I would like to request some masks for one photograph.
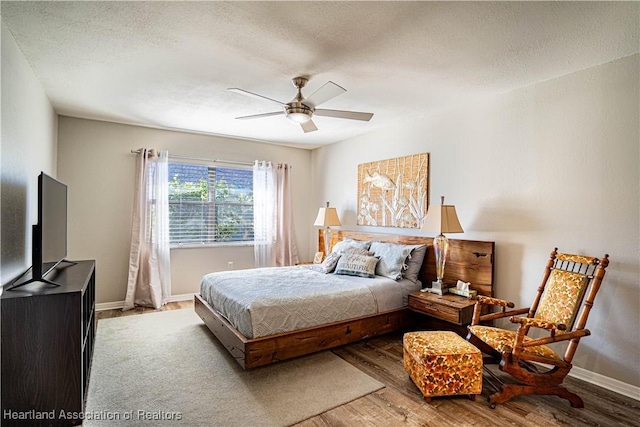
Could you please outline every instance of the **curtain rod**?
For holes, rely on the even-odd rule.
[[[194,160],[198,161],[211,162],[213,163],[218,162],[230,164],[236,164],[240,165],[253,166],[254,162],[248,162],[238,161],[219,159],[210,159],[194,157],[186,156],[173,155],[169,155],[170,158],[188,160]],[[134,154],[139,154],[141,150],[133,150],[132,148],[131,153]]]

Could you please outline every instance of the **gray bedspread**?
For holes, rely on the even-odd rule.
[[[377,276],[372,279],[331,274],[324,274],[302,266],[295,266],[228,271],[212,273],[203,277],[201,285],[201,296],[247,338],[256,338],[320,325],[398,308],[406,305],[407,293],[420,289],[420,284],[404,281],[399,282],[386,278]]]

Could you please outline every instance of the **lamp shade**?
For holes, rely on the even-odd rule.
[[[320,226],[324,227],[329,226],[340,226],[341,224],[336,209],[328,206],[319,209],[316,219],[313,226]]]
[[[444,205],[444,197],[442,197],[442,204],[437,206],[433,206],[428,209],[421,231],[441,234],[446,233],[460,233],[464,232],[461,226],[456,213],[455,206],[451,205]]]

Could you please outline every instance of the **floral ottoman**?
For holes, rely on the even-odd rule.
[[[446,331],[405,332],[403,339],[403,352],[404,368],[429,403],[432,396],[467,395],[474,401],[476,395],[482,392],[482,355],[480,351],[454,332]]]

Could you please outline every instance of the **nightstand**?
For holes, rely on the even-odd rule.
[[[439,295],[426,292],[417,291],[409,294],[408,301],[408,306],[412,311],[428,315],[444,321],[456,324],[456,325],[465,326],[470,324],[472,320],[475,300],[452,294]]]

